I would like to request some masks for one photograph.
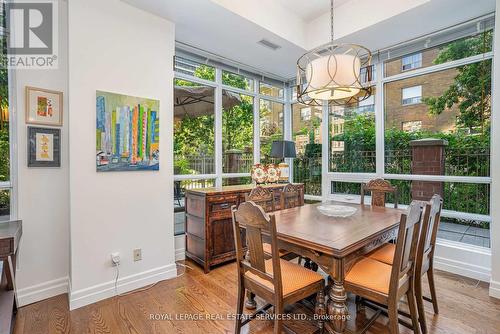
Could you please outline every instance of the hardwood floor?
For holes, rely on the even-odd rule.
[[[115,297],[69,312],[67,295],[62,295],[20,308],[18,312],[14,333],[18,334],[57,333],[202,333],[233,333],[234,320],[227,319],[226,315],[234,312],[236,308],[236,268],[234,263],[214,268],[209,274],[205,275],[200,267],[191,262],[185,261],[190,267],[182,277],[158,283],[150,289],[120,297]],[[431,304],[426,304],[429,333],[471,334],[476,333],[500,333],[500,301],[489,297],[487,284],[442,272],[437,272],[436,281],[440,306],[440,315],[433,316]],[[255,320],[243,328],[243,333],[272,333],[272,322],[265,320]],[[301,334],[311,333],[316,329],[313,321],[295,320],[288,323],[293,330]],[[389,333],[386,328],[387,318],[381,316],[368,333]],[[287,309],[294,314],[310,314],[309,310],[300,304]],[[412,333],[410,329],[400,326],[400,333]],[[204,319],[195,321],[189,321],[198,316]],[[191,318],[181,320],[180,315]],[[163,316],[163,319],[150,319]],[[183,272],[184,268],[179,268],[179,272]],[[427,285],[424,292],[428,293]],[[362,319],[357,319],[360,324]],[[362,318],[363,314],[357,316]]]

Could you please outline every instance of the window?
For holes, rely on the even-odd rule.
[[[251,177],[232,177],[230,178],[223,178],[222,183],[223,186],[240,185],[245,185],[253,183]]]
[[[402,122],[402,130],[405,132],[413,132],[420,131],[422,128],[422,121],[404,121],[406,122]]]
[[[259,87],[260,94],[272,97],[283,98],[284,96],[284,88],[269,84],[268,83],[260,82],[260,89]]]
[[[174,61],[174,69],[176,72],[196,77],[211,81],[215,81],[215,68],[211,66],[199,63],[195,61],[177,56],[175,56]]]
[[[8,71],[4,66],[0,70],[0,220],[10,220],[11,197],[12,183],[11,185],[10,146],[10,137],[9,130],[10,126],[9,111],[9,102]],[[0,2],[0,18],[1,22],[0,31],[0,46],[2,55],[5,56],[7,47],[7,33],[5,15],[5,1]]]
[[[321,133],[322,111],[322,107],[309,107],[296,103],[292,105],[292,139],[295,143],[297,156],[293,161],[293,176],[294,182],[304,183],[305,194],[317,196],[321,196],[322,164],[322,140]]]
[[[330,108],[329,125],[329,148],[330,152],[329,161],[329,172],[357,173],[372,173],[376,171],[375,131],[375,88],[373,94],[370,98],[360,103],[342,107],[334,106]]]
[[[227,90],[223,90],[223,100],[231,101],[225,108],[223,105],[222,129],[223,173],[246,173],[250,171],[253,164],[253,123],[254,119],[253,112],[253,98],[249,96],[232,92]]]
[[[249,91],[253,91],[254,89],[254,83],[253,79],[248,78],[242,75],[241,75],[226,71],[222,71],[222,83],[225,85],[245,90]]]
[[[283,116],[284,106],[282,103],[261,99],[260,102],[260,161],[267,164],[275,161],[270,157],[272,142],[278,140],[283,140]]]
[[[304,121],[309,121],[311,118],[311,108],[307,107],[306,108],[302,108],[300,111],[301,120]]]
[[[438,237],[489,248],[489,224],[486,218],[489,214],[489,203],[490,189],[489,184],[480,182],[476,183],[472,182],[475,177],[490,177],[490,135],[491,59],[469,63],[465,65],[389,82],[384,85],[385,105],[385,173],[404,175],[438,175],[444,178],[438,181],[424,180],[393,180],[392,183],[397,186],[403,204],[420,199],[426,200],[435,193],[444,197],[444,209],[460,213],[444,217]],[[424,84],[430,96],[420,97],[420,103],[412,107],[411,113],[407,111],[399,104],[398,91],[410,84]],[[414,98],[421,93],[413,85],[403,98]],[[448,182],[445,176],[455,176],[468,177],[464,182]],[[452,49],[443,49],[443,52],[456,52]]]
[[[422,53],[417,53],[412,55],[406,56],[402,58],[402,66],[401,71],[406,71],[418,68],[422,66]]]
[[[373,65],[370,66],[361,68],[360,73],[360,79],[361,83],[365,83],[372,82],[376,79],[376,67]]]
[[[408,105],[417,104],[421,103],[422,95],[422,86],[412,86],[414,87],[410,87],[402,88],[402,105]]]
[[[412,143],[419,140],[434,139],[428,143],[441,152],[444,160],[440,166],[439,170],[433,170],[433,175],[472,176],[484,177],[489,176],[490,157],[490,121],[491,107],[489,102],[491,94],[491,61],[487,60],[449,69],[391,82],[385,84],[385,151],[386,157],[385,172],[389,174],[429,174],[430,171],[412,169],[412,152],[415,148]],[[433,95],[423,98],[421,103],[413,107],[412,112],[407,112],[398,102],[397,93],[401,87],[407,86],[407,82],[427,82],[428,91]],[[457,130],[464,127],[474,129],[473,134]],[[475,80],[470,80],[471,75]]]
[[[414,53],[386,61],[384,65],[385,78],[408,71],[414,70],[418,68],[426,68],[438,64],[443,64],[452,61],[477,55],[492,51],[493,30],[488,30],[481,33],[429,48],[427,48],[418,53]],[[442,52],[446,50],[451,50],[453,47],[453,51],[448,53]]]
[[[213,105],[215,89],[211,87],[184,80],[175,79],[174,96],[174,173],[178,175],[183,174],[215,174],[215,168],[214,155],[215,153],[215,111]],[[201,108],[194,108],[197,104]],[[202,101],[213,101],[207,103]]]

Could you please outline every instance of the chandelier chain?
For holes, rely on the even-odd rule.
[[[330,10],[330,14],[331,32],[331,42],[335,41],[334,40],[334,0],[331,0],[330,3],[331,3]]]

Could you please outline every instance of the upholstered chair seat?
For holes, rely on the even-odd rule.
[[[280,258],[281,275],[283,294],[283,298],[310,285],[315,284],[323,280],[322,276],[316,272],[305,268],[297,264],[281,259]],[[269,281],[262,278],[248,271],[245,274],[246,277],[266,287],[272,291],[274,291],[273,284]],[[272,259],[268,259],[265,262],[266,273],[273,274],[273,268]]]
[[[396,246],[395,244],[387,244],[370,253],[368,256],[371,259],[379,261],[385,264],[392,265],[393,263]]]
[[[357,285],[366,289],[373,290],[385,294],[389,294],[389,287],[390,283],[392,266],[367,257],[363,258],[354,265],[346,276],[345,281],[353,285]]]

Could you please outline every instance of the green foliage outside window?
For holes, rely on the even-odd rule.
[[[180,121],[175,124],[174,152],[175,160],[174,165],[176,174],[192,174],[195,172],[189,168],[188,156],[214,156],[215,140],[214,127],[215,121],[214,114],[196,117],[185,117]],[[226,152],[233,149],[238,149],[248,153],[252,151],[251,144],[253,141],[253,104],[252,98],[248,96],[241,96],[242,102],[228,110],[223,110],[223,124],[222,128],[223,136],[223,151]],[[223,71],[222,76],[223,84],[245,90],[250,90],[250,82],[242,76],[228,72]],[[212,67],[201,65],[194,71],[194,76],[203,79],[215,81],[215,69]],[[184,80],[176,79],[175,86],[199,86],[199,84]]]

